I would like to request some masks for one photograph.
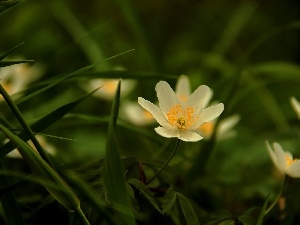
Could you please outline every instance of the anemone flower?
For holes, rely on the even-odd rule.
[[[300,102],[298,101],[297,100],[295,97],[291,97],[290,100],[292,106],[297,115],[297,116],[300,120]]]
[[[35,81],[40,78],[44,70],[43,66],[40,64],[36,63],[33,65],[29,63],[19,63],[21,64],[16,64],[9,66],[0,68],[0,80],[1,84],[8,93],[9,95],[13,95],[24,90],[30,83]],[[11,57],[10,61],[19,61],[24,60],[24,58],[20,56],[16,56],[18,57],[12,58]],[[1,95],[0,100],[4,99]]]
[[[176,86],[176,94],[167,82],[163,81],[158,82],[155,89],[156,89],[159,105],[159,107],[147,100],[141,97],[138,98],[138,102],[141,106],[152,114],[152,115],[160,125],[160,126],[154,129],[160,135],[167,138],[177,138],[184,141],[189,141],[196,142],[204,138],[198,134],[196,130],[202,125],[217,118],[224,110],[224,106],[222,103],[206,108],[207,105],[212,95],[212,91],[208,86],[204,85],[199,86],[191,95],[188,83],[186,79],[183,85]]]
[[[127,101],[122,104],[121,111],[126,120],[127,120],[131,123],[138,126],[146,126],[155,123],[155,120],[149,111],[148,111],[143,108],[141,108],[139,104],[135,102]]]
[[[88,81],[86,85],[82,86],[85,90],[90,91],[94,90],[97,88],[101,87],[98,91],[94,93],[94,96],[98,97],[99,99],[108,100],[112,100],[114,97],[115,93],[119,80],[120,79],[93,79]],[[121,97],[124,97],[130,93],[135,86],[136,81],[132,80],[128,79],[129,80],[123,80],[122,83],[121,93]]]
[[[293,159],[293,157],[291,153],[283,150],[281,146],[277,143],[273,143],[274,151],[268,142],[266,142],[267,148],[271,158],[274,164],[278,170],[282,173],[294,178],[300,178],[300,161],[297,159]]]
[[[216,139],[218,140],[222,140],[234,137],[236,135],[236,131],[233,129],[235,125],[239,122],[240,118],[241,117],[237,114],[235,114],[233,115],[228,117],[221,120],[220,121],[217,127],[216,134]],[[200,135],[204,137],[204,139],[209,139],[212,135],[213,131],[214,131],[217,120],[213,120],[204,124],[197,129],[199,130],[197,130]]]

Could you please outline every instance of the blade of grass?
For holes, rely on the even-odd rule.
[[[23,41],[22,43],[11,49],[2,55],[0,57],[0,61],[1,61],[13,52],[22,45],[25,43]]]
[[[21,2],[19,1],[8,1],[0,3],[0,16],[17,5],[17,4]]]
[[[55,168],[54,167],[50,159],[40,144],[37,140],[30,127],[25,120],[22,115],[18,108],[14,103],[10,96],[9,95],[5,90],[1,84],[0,85],[0,92],[5,100],[9,106],[11,110],[17,119],[27,135],[30,138],[36,149],[44,160],[53,168]]]
[[[44,130],[67,114],[69,112],[85,99],[91,96],[94,92],[98,90],[98,89],[95,90],[74,101],[68,103],[56,109],[43,117],[35,122],[30,126],[33,132],[38,133]],[[16,147],[10,142],[7,142],[0,150],[0,158],[2,157],[8,153]],[[25,132],[21,132],[17,135],[23,140],[26,141],[30,138],[28,136]]]
[[[115,136],[115,130],[118,114],[119,105],[120,97],[120,81],[119,81],[115,96],[113,103],[110,117],[106,147],[105,158],[103,168],[103,180],[109,200],[114,208],[120,213],[123,220],[125,224],[130,225],[135,225],[136,223],[133,213],[132,207],[129,196],[128,189],[125,179],[124,174],[125,174],[117,147]]]
[[[33,60],[23,60],[19,61],[0,61],[0,67],[5,67],[17,64],[27,63],[29,62],[31,63],[35,61]]]
[[[160,145],[164,143],[161,138],[154,134],[144,129],[133,126],[130,124],[120,119],[118,119],[117,124],[119,126],[126,129],[131,131],[139,135],[141,135],[148,138],[150,140]],[[109,118],[102,117],[98,117],[84,114],[73,114],[69,113],[65,118],[76,118],[80,119],[94,123],[99,123],[104,124],[102,123],[108,124],[109,122]]]
[[[105,61],[107,61],[130,52],[134,50],[135,49],[131,49],[131,50],[126,51],[110,57],[93,64],[89,65],[78,70],[62,78],[60,78],[52,83],[43,88],[40,89],[24,97],[17,100],[16,99],[16,103],[17,105],[22,103],[43,92],[69,79],[70,79],[76,75],[88,70]]]
[[[80,207],[80,202],[78,198],[71,188],[67,184],[59,175],[56,171],[49,166],[41,157],[41,156],[21,139],[16,135],[0,124],[0,128],[5,135],[17,146],[23,158],[36,176],[40,182],[53,197],[68,210],[71,212],[75,211],[81,220],[84,225],[91,225],[87,219],[82,211]],[[55,186],[49,185],[48,186],[48,182],[55,184]],[[47,182],[42,182],[45,180]]]
[[[10,190],[6,188],[5,190],[2,189],[4,195],[0,195],[1,197],[0,199],[7,225],[25,225],[19,208],[14,195]],[[0,184],[1,188],[4,187],[9,187],[10,183],[6,175],[2,174],[0,176]],[[0,160],[0,170],[3,170],[3,166]]]
[[[70,171],[63,171],[63,175],[70,184],[78,190],[78,194],[79,194],[95,208],[98,212],[102,212],[102,215],[105,217],[106,221],[113,225],[115,223],[110,217],[106,207],[107,206],[106,204],[94,190],[92,190],[90,186],[81,178],[72,172]]]
[[[81,48],[91,63],[95,63],[100,59],[104,58],[104,53],[102,52],[98,42],[94,40],[92,36],[87,32],[86,28],[82,25],[78,19],[74,14],[67,6],[63,1],[59,1],[56,0],[48,2],[52,13],[61,23],[68,31],[73,37],[73,38]],[[101,65],[103,69],[107,70],[110,66],[108,62],[104,61]],[[60,13],[63,11],[65,13]]]

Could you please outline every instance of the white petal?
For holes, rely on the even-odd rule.
[[[300,120],[300,101],[299,103],[295,97],[291,97],[290,101],[292,106],[298,117]]]
[[[237,124],[240,119],[240,116],[236,114],[234,115],[233,115],[222,120],[220,122],[217,129],[217,133],[218,135],[222,135],[229,131]]]
[[[287,176],[288,175],[295,178],[300,178],[300,162],[298,159],[298,161],[294,163],[288,168],[286,174],[287,172]]]
[[[172,126],[166,119],[158,107],[149,101],[144,99],[141,97],[138,98],[138,103],[145,109],[151,113],[152,115],[157,121],[161,126],[169,128],[172,128]]]
[[[122,105],[120,111],[121,116],[123,114],[124,117],[133,124],[140,126],[148,125],[156,122],[156,121],[150,112],[141,107],[138,103],[134,102],[127,102],[125,101]]]
[[[189,127],[189,130],[194,130],[196,129],[206,122],[209,122],[215,119],[216,118],[223,112],[224,108],[224,104],[222,103],[219,104],[214,106],[212,106],[207,108],[203,110],[198,119],[194,124]],[[197,116],[196,114],[195,116]]]
[[[165,115],[168,113],[171,107],[177,104],[179,104],[179,102],[178,98],[175,93],[166,81],[160,81],[156,86],[156,90],[160,108],[161,112]]]
[[[266,141],[266,143],[267,149],[272,161],[273,161],[274,164],[277,169],[284,173],[281,169],[278,163],[277,158],[275,154],[268,141]]]
[[[280,170],[284,173],[286,173],[287,166],[286,159],[286,154],[282,148],[278,143],[274,143],[274,150],[278,164]]]
[[[213,94],[211,89],[207,86],[205,85],[201,85],[191,94],[188,100],[187,105],[192,106],[195,110],[195,114],[199,114],[205,108],[206,108]]]
[[[185,130],[183,131],[179,131],[180,137],[178,138],[184,141],[192,142],[196,142],[204,138],[197,133],[198,132]]]
[[[155,131],[160,135],[167,138],[172,138],[174,137],[179,138],[179,134],[178,130],[172,129],[174,130],[170,129],[167,129],[163,127],[158,127],[154,129],[156,130]]]
[[[191,93],[190,88],[190,82],[188,77],[184,75],[181,75],[178,80],[176,85],[175,92],[178,97],[181,101],[186,101],[189,97]]]

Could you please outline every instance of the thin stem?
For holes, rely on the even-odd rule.
[[[0,92],[3,97],[12,111],[23,128],[24,130],[27,134],[36,148],[39,153],[45,161],[49,163],[52,168],[54,168],[49,158],[37,140],[30,127],[26,122],[18,108],[9,95],[0,83]]]
[[[146,184],[148,185],[149,184],[154,180],[155,180],[156,176],[157,178],[158,176],[165,168],[169,163],[175,154],[176,152],[179,148],[180,143],[180,139],[178,139],[176,145],[175,149],[173,151],[168,159],[165,163],[157,172]]]
[[[79,209],[78,207],[76,211],[77,213],[84,225],[90,225],[90,223],[84,214],[81,208],[79,206]]]
[[[285,186],[286,185],[288,176],[286,175],[285,174],[284,182],[280,191],[278,195],[274,201],[265,212],[265,215],[269,213],[276,204],[281,196]]]

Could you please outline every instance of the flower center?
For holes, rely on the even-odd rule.
[[[293,159],[288,155],[286,155],[285,160],[286,158],[286,163],[289,167],[290,166],[297,161],[297,159]]]
[[[166,114],[167,118],[167,119],[172,126],[176,126],[178,129],[183,130],[187,130],[191,125],[195,123],[195,121],[199,118],[194,116],[194,108],[193,108],[189,106],[183,109],[182,106],[183,105],[178,104],[173,106],[172,106],[169,112]]]

